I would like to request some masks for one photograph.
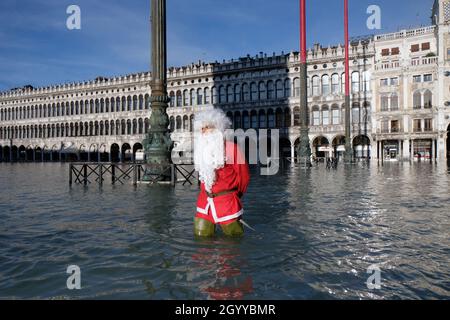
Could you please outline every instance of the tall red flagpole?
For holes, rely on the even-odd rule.
[[[307,59],[306,26],[306,0],[300,0],[300,142],[297,151],[298,162],[302,165],[309,167],[311,164],[311,150],[309,140],[308,108],[307,91]]]
[[[345,149],[344,160],[346,163],[351,162],[353,157],[352,153],[351,144],[351,135],[350,112],[350,82],[349,59],[349,19],[348,0],[344,0],[344,22],[345,44]]]

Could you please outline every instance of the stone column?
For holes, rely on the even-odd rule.
[[[411,157],[409,147],[410,149],[410,144],[408,139],[407,139],[403,141],[403,160],[407,160],[409,161]]]
[[[166,111],[170,100],[167,93],[167,61],[166,38],[166,0],[151,0],[151,24],[152,46],[152,69],[151,92],[151,105],[150,128],[143,144],[145,149],[146,155],[147,168],[145,176],[160,175],[171,163],[170,153],[172,146],[172,141],[170,140],[169,123],[169,119]],[[159,180],[166,180],[170,179],[170,173]],[[145,178],[147,181],[150,177]]]
[[[307,59],[306,36],[306,7],[305,0],[301,0],[300,10],[301,25],[300,36],[301,34],[300,45],[301,49],[300,56],[300,123],[300,141],[297,152],[298,162],[307,166],[311,166],[311,149],[309,141],[309,124],[307,120],[308,118],[308,108],[307,85]],[[296,117],[294,113],[292,117]],[[295,90],[295,84],[294,86],[294,92]]]
[[[295,142],[293,143],[291,143],[291,165],[293,166],[295,163]]]
[[[376,160],[378,160],[378,143],[380,142],[376,141],[373,141],[371,145],[371,153],[370,155],[371,159]]]
[[[350,89],[349,52],[349,45],[348,10],[348,0],[344,0],[344,22],[345,44],[345,148],[344,159],[346,163],[353,162],[353,152],[351,144],[351,135],[350,112]]]
[[[435,157],[436,159],[435,154],[436,150],[435,145],[435,141],[433,138],[431,141],[431,145],[430,160],[431,162],[435,162]]]

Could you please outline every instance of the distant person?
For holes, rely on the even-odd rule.
[[[225,130],[231,127],[231,122],[221,109],[213,109],[196,114],[194,120],[194,160],[195,168],[199,173],[201,188],[197,202],[197,213],[194,220],[194,232],[196,236],[213,236],[215,232],[215,227],[218,223],[226,235],[233,236],[242,235],[244,231],[241,219],[243,212],[241,198],[246,191],[250,180],[249,167],[237,144],[225,140]]]

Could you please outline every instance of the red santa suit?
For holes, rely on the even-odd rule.
[[[244,156],[236,143],[229,141],[225,141],[225,151],[226,159],[224,167],[216,170],[216,179],[211,191],[212,194],[228,191],[236,189],[232,192],[210,198],[207,193],[203,181],[201,184],[201,190],[197,202],[197,212],[196,217],[205,219],[216,224],[228,224],[237,220],[243,213],[243,207],[240,199],[247,189],[250,179],[249,168]]]

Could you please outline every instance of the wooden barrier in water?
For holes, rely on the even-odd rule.
[[[157,176],[146,175],[147,165],[143,163],[131,163],[127,164],[119,163],[75,163],[70,163],[69,176],[69,185],[78,184],[86,186],[93,183],[97,183],[101,186],[108,178],[114,186],[114,184],[124,184],[130,181],[134,185],[141,183],[151,184],[158,183],[162,175],[170,175],[170,179],[169,183],[174,186],[178,183],[184,185],[199,185],[199,181],[198,174],[195,170],[193,164],[172,164],[161,174]],[[145,175],[146,181],[142,180]]]

